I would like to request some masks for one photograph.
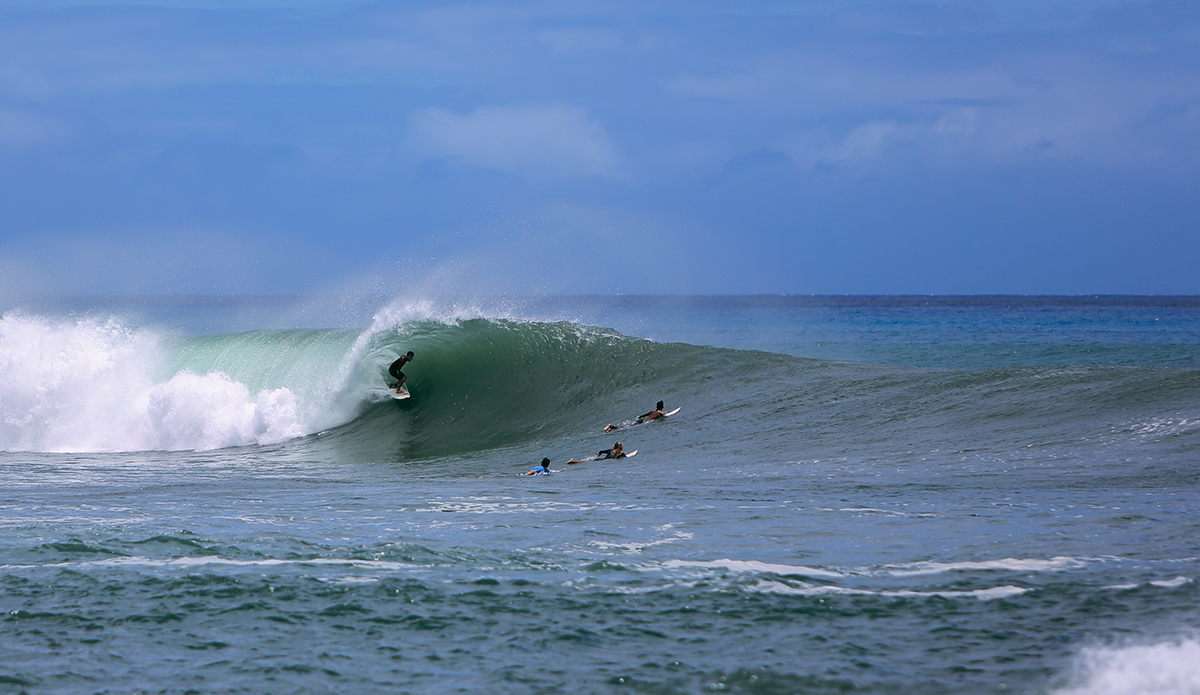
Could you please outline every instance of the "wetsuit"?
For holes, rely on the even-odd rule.
[[[413,358],[407,355],[403,355],[393,362],[389,368],[389,373],[391,376],[399,381],[404,381],[405,376],[401,370],[405,364],[413,359]]]

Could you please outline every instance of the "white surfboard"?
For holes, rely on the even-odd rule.
[[[606,459],[598,456],[592,456],[579,460],[571,460],[567,462],[568,465],[594,461],[604,461],[619,460],[616,458],[610,458]],[[628,458],[637,454],[638,450],[634,450],[626,453],[621,458]]]
[[[605,432],[610,432],[619,430],[634,426],[656,421],[663,418],[657,418],[656,420],[644,421],[628,420],[618,425],[608,425],[601,429]],[[675,414],[679,412],[682,407],[676,407],[676,408],[663,414],[664,418]]]
[[[389,389],[389,393],[390,397],[396,400],[408,399],[411,395],[406,386],[402,386],[398,391],[394,389]]]

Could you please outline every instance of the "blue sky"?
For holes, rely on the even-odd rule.
[[[317,2],[313,0],[100,2],[0,0],[0,297],[32,293],[288,293],[421,291],[615,294],[678,293],[1200,294],[1200,3],[1188,0],[962,1],[798,0],[791,2]]]

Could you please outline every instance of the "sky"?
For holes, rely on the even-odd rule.
[[[35,294],[293,294],[416,291],[587,294],[1200,294],[1200,4],[1192,0],[927,0],[392,2],[293,0],[119,2],[0,0],[0,300]]]

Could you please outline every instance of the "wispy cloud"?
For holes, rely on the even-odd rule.
[[[559,104],[507,106],[485,106],[465,115],[437,108],[418,111],[412,118],[412,141],[415,148],[431,157],[445,157],[473,166],[489,167],[539,179],[563,176],[587,176],[616,177],[618,169],[618,156],[603,126],[582,108]]]
[[[1158,244],[1129,242],[1119,248],[1172,249],[1143,259],[1184,257],[1198,223],[1191,193],[1200,163],[1200,11],[1184,0],[931,0],[919,2],[852,0],[770,3],[665,0],[499,3],[476,0],[413,3],[297,0],[158,0],[119,3],[82,0],[0,0],[0,258],[81,269],[77,285],[202,286],[201,274],[239,288],[242,276],[278,284],[272,250],[304,246],[333,263],[378,256],[403,231],[405,248],[433,259],[464,252],[464,243],[437,240],[454,230],[533,259],[552,236],[563,267],[602,267],[622,244],[589,237],[601,229],[656,230],[623,274],[605,276],[603,290],[637,291],[702,227],[707,235],[694,277],[713,278],[735,267],[723,289],[781,290],[870,273],[878,292],[903,269],[881,251],[876,265],[822,252],[825,239],[858,235],[866,257],[895,238],[913,259],[951,245],[914,246],[907,241],[949,222],[924,212],[955,207],[964,219],[940,234],[1007,235],[1001,221],[971,218],[973,208],[1002,209],[1030,232],[1028,243],[989,245],[975,267],[1003,280],[993,250],[1012,247],[1014,257],[1054,257],[1035,245],[1073,247],[1058,211],[1085,227],[1107,226],[1116,245],[1152,212],[1164,221]],[[105,253],[120,242],[110,229],[247,230],[241,250],[156,271]],[[588,210],[554,222],[564,230],[503,239],[510,222],[549,209]],[[1126,277],[1124,251],[1097,254],[1092,278]],[[957,277],[972,277],[966,244],[953,265]],[[135,243],[127,254],[156,258],[165,251]],[[92,268],[120,268],[120,277],[87,276]],[[36,248],[55,248],[70,259],[37,255]],[[1049,175],[1061,189],[1050,202],[1045,181]],[[221,273],[235,259],[251,272]],[[1171,287],[1195,286],[1189,270]],[[492,258],[491,249],[470,247],[481,258]]]
[[[1042,44],[987,51],[993,55],[945,65],[914,64],[910,56],[893,46],[876,46],[877,58],[871,62],[835,49],[785,58],[749,62],[739,70],[711,76],[684,74],[674,79],[669,87],[685,99],[714,101],[746,113],[765,124],[792,122],[770,142],[805,164],[845,164],[860,167],[909,161],[960,165],[965,159],[1004,164],[1049,158],[1109,166],[1158,164],[1194,166],[1200,137],[1189,114],[1200,105],[1200,81],[1193,66],[1182,70],[1176,59],[1149,57],[1166,69],[1146,71],[1145,58]]]
[[[71,135],[71,127],[57,116],[44,114],[29,109],[0,106],[0,148],[23,148],[55,142],[61,142]]]
[[[562,53],[584,53],[592,51],[611,49],[620,46],[622,41],[619,33],[610,29],[598,28],[571,27],[559,29],[548,29],[540,31],[535,35],[538,41],[551,47],[554,51]]]

